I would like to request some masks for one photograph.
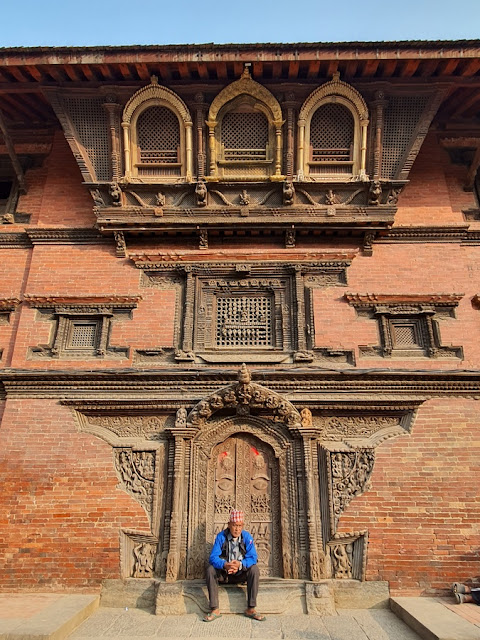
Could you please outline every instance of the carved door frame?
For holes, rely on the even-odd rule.
[[[205,481],[209,476],[209,467],[212,463],[212,456],[214,448],[230,437],[241,433],[249,434],[270,446],[277,461],[280,501],[280,531],[282,551],[283,578],[300,578],[298,568],[304,566],[305,562],[301,562],[299,531],[301,527],[298,510],[298,490],[294,470],[295,466],[294,441],[286,431],[277,424],[273,427],[269,421],[254,416],[236,417],[211,421],[207,430],[201,432],[192,441],[189,493],[189,514],[187,547],[186,578],[190,579],[203,577],[208,559],[208,553],[213,541],[207,540],[206,515],[209,509],[207,502],[209,495]]]

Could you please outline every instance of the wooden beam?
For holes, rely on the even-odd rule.
[[[439,65],[439,60],[433,59],[434,60],[423,61],[420,66],[421,76],[424,77],[430,77],[434,74],[437,69]]]
[[[9,102],[16,109],[17,113],[20,113],[30,120],[35,120],[36,117],[39,117],[29,107],[24,105],[18,100],[8,95],[3,96],[4,101]]]
[[[382,63],[382,76],[386,77],[390,77],[394,74],[397,67],[397,60],[393,59],[394,60],[387,60]]]
[[[243,62],[237,61],[235,61],[233,67],[234,65],[234,74],[236,78],[240,78],[240,77],[243,72],[244,66]]]
[[[209,78],[208,70],[206,64],[202,62],[201,62],[199,63],[198,64],[198,72],[201,79],[208,80]],[[243,63],[242,65],[242,71],[243,69]],[[234,63],[237,64],[242,64],[240,63]]]
[[[80,67],[81,70],[87,80],[94,80],[96,79],[90,66],[91,65],[86,64],[82,64]]]
[[[263,62],[259,61],[255,61],[254,63],[253,61],[253,77],[258,81],[260,81],[263,76]]]
[[[216,70],[217,78],[220,80],[225,81],[228,79],[227,66],[225,62],[218,62],[216,66]]]
[[[179,62],[178,65],[178,69],[180,76],[183,80],[188,79],[190,79],[190,74],[188,66],[189,65],[185,62]]]
[[[28,79],[22,72],[18,67],[9,67],[8,70],[15,78],[21,82],[25,82],[29,80]]]
[[[111,69],[108,64],[99,64],[101,65],[97,65],[97,67],[104,79],[109,80],[113,80],[113,77]]]
[[[441,69],[439,73],[439,76],[446,76],[450,75],[454,72],[460,61],[460,60],[456,59],[452,59],[445,62],[441,65]]]
[[[160,66],[159,66],[158,70],[162,80],[167,82],[171,80],[171,72],[169,66],[165,64],[164,64]]]
[[[319,60],[315,60],[310,62],[308,67],[307,78],[309,79],[313,79],[318,78],[318,75],[320,67],[320,62]]]
[[[292,61],[289,63],[288,74],[289,79],[296,79],[298,76],[300,65],[301,64],[297,61]]]
[[[470,77],[476,74],[477,72],[480,68],[480,59],[476,58],[476,59],[471,60],[467,63],[465,67],[461,73],[462,77]]]
[[[334,74],[337,72],[338,68],[338,61],[330,61],[328,65],[327,74],[327,79],[330,80],[332,79]]]
[[[358,61],[356,60],[352,60],[347,63],[346,68],[345,75],[351,78],[353,78],[355,75],[357,71],[358,65]]]
[[[45,78],[44,74],[40,71],[38,67],[33,65],[31,65],[26,67],[26,69],[34,79],[40,82],[44,81],[46,79]]]
[[[476,91],[469,97],[461,102],[460,106],[456,110],[453,115],[455,117],[461,117],[463,113],[467,111],[476,104],[480,102],[480,92]]]
[[[135,67],[139,76],[142,80],[150,80],[151,75],[149,72],[147,65],[144,63],[135,63]]]
[[[378,68],[380,61],[378,60],[368,60],[370,61],[366,61],[363,67],[361,74],[362,77],[369,76],[373,76],[376,72]]]
[[[402,70],[401,71],[400,75],[402,78],[406,77],[410,77],[415,73],[419,66],[420,62],[421,61],[417,59],[415,60],[410,60],[405,63]]]
[[[272,71],[273,79],[279,79],[282,77],[283,67],[282,62],[278,61],[274,61],[272,67]]]
[[[69,64],[65,64],[64,67],[65,71],[67,75],[71,80],[75,82],[79,82],[80,78],[77,73],[75,69],[76,68]]]
[[[56,81],[59,82],[63,82],[65,79],[65,75],[62,68],[51,65],[46,70],[49,75]]]
[[[122,75],[123,79],[128,80],[132,79],[132,75],[130,70],[128,66],[128,64],[120,63],[118,66]]]
[[[16,175],[19,186],[19,188],[22,193],[26,193],[27,191],[24,173],[17,156],[15,150],[13,142],[9,134],[5,121],[3,117],[3,114],[0,110],[0,130],[4,138],[5,145],[7,149],[7,152],[10,158]]]

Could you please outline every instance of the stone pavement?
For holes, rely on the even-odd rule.
[[[264,623],[250,620],[241,615],[230,614],[210,623],[202,622],[200,614],[188,614],[180,616],[155,616],[138,609],[128,609],[100,608],[70,636],[67,640],[94,640],[110,638],[124,638],[130,640],[151,640],[156,637],[165,640],[192,640],[202,638],[221,640],[243,640],[247,639],[274,640],[419,640],[419,636],[387,609],[342,610],[337,616],[321,617],[305,615],[270,615]]]

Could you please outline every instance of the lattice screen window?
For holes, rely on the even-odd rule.
[[[273,334],[272,319],[273,297],[265,295],[256,296],[226,296],[217,297],[216,304],[216,346],[221,347],[239,348],[260,347],[271,347],[273,343]]]
[[[65,349],[81,350],[85,349],[90,350],[97,348],[100,331],[100,320],[71,320],[69,324],[69,329],[66,338]]]
[[[424,110],[429,100],[429,96],[394,96],[389,99],[388,107],[385,112],[385,124],[383,138],[382,165],[382,175],[386,178],[393,178],[398,170],[400,161],[409,145],[411,139],[414,134]]]
[[[175,174],[180,175],[181,169],[181,141],[179,121],[175,114],[168,108],[161,106],[154,106],[145,110],[139,117],[137,123],[138,165],[139,175],[171,175]]]
[[[392,345],[393,350],[399,349],[404,350],[418,349],[424,351],[428,345],[429,342],[425,324],[425,319],[421,318],[396,318],[390,320],[391,329]]]
[[[342,105],[334,103],[328,103],[319,107],[312,116],[310,127],[310,173],[335,174],[348,174],[352,173],[354,142],[354,120],[350,111]]]
[[[263,113],[255,112],[231,111],[225,114],[222,120],[221,129],[221,142],[225,161],[236,161],[240,162],[266,160],[269,132],[267,117]]]
[[[110,180],[110,173],[109,129],[107,122],[107,115],[102,105],[105,99],[101,98],[97,99],[87,98],[64,98],[64,104],[65,108],[78,134],[80,140],[85,149],[94,168],[98,180]]]

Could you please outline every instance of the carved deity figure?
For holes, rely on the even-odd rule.
[[[203,180],[199,180],[196,185],[195,191],[196,203],[197,207],[205,207],[207,204],[207,199],[208,193],[206,185]]]
[[[379,180],[374,180],[371,184],[369,192],[369,205],[376,206],[380,204],[380,200],[382,193],[382,188],[381,184]]]
[[[340,204],[340,202],[338,198],[332,189],[329,189],[326,194],[325,197],[325,203],[330,206]]]
[[[247,190],[243,189],[239,197],[241,207],[242,206],[248,206],[250,203],[250,198],[248,194]]]
[[[288,206],[293,205],[294,201],[295,190],[292,182],[286,181],[283,184],[283,205]]]
[[[161,192],[158,192],[155,197],[155,202],[156,206],[160,207],[164,207],[166,203],[166,199],[165,195]]]
[[[301,417],[301,421],[302,427],[311,427],[313,426],[312,415],[311,411],[306,406],[300,413]]]
[[[199,233],[199,248],[202,249],[208,249],[208,234],[207,230],[200,230]]]
[[[112,200],[112,205],[115,206],[121,206],[122,204],[122,192],[118,184],[116,183],[111,183],[109,189],[109,194]]]

